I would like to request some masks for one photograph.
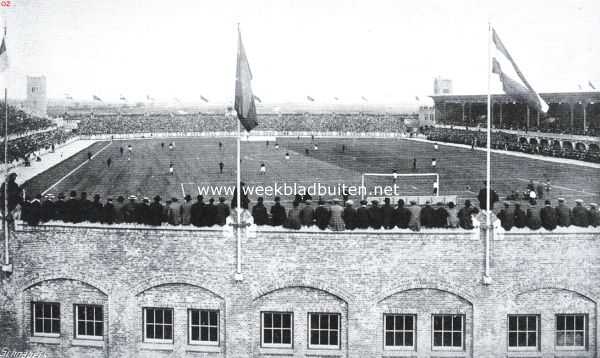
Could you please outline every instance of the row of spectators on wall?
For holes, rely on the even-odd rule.
[[[383,203],[362,201],[356,207],[352,200],[343,201],[335,199],[327,202],[320,198],[315,204],[311,199],[295,200],[289,205],[283,205],[277,196],[273,205],[267,207],[261,197],[252,206],[248,199],[242,200],[242,209],[248,209],[254,224],[277,226],[297,230],[314,226],[322,230],[340,231],[358,229],[389,229],[398,228],[418,231],[422,228],[461,228],[469,230],[474,228],[474,218],[479,211],[468,199],[460,209],[452,202],[447,204],[439,203],[434,205],[428,201],[423,207],[412,201],[406,204],[402,199],[393,204],[387,197]],[[127,223],[160,226],[165,224],[210,227],[214,225],[224,226],[235,205],[235,197],[230,204],[223,198],[205,200],[201,195],[194,200],[188,195],[182,200],[173,198],[163,203],[159,196],[152,198],[138,198],[132,195],[127,198],[120,196],[114,200],[110,197],[103,202],[98,194],[90,201],[84,191],[78,196],[73,190],[67,199],[61,192],[56,199],[50,194],[43,198],[39,195],[31,201],[22,202],[19,217],[30,225],[36,225],[53,220],[75,223],[85,222],[111,224]],[[552,230],[558,226],[598,226],[600,218],[595,203],[588,210],[578,200],[576,208],[571,209],[564,206],[563,198],[557,207],[548,209],[549,200],[542,209],[533,200],[525,209],[518,203],[505,205],[498,215],[502,225],[506,229],[527,227],[535,231],[541,227]],[[498,199],[494,196],[492,203]]]
[[[41,132],[11,140],[8,143],[8,162],[22,161],[26,165],[31,161],[38,158],[33,154],[43,149],[50,150],[56,146],[63,143],[73,136],[73,133],[65,131],[61,129],[51,130],[52,131]],[[0,151],[0,162],[4,162],[4,151]]]
[[[220,114],[189,114],[185,115],[170,114],[146,115],[111,115],[79,117],[81,121],[77,130],[83,135],[174,132],[207,132],[234,131],[237,127],[236,120]],[[301,113],[299,114],[279,114],[259,115],[257,130],[286,132],[297,131],[326,132],[404,132],[404,126],[402,118],[394,115],[361,113],[349,114],[330,113],[326,114]]]
[[[499,132],[492,132],[492,141],[491,148],[497,149],[522,152],[532,154],[537,154],[562,158],[581,160],[592,162],[600,163],[600,151],[598,146],[590,145],[588,148],[567,146],[551,145],[547,142],[537,143],[533,143],[521,142],[519,136],[513,133]],[[471,130],[452,128],[440,128],[429,127],[420,129],[426,135],[429,140],[441,142],[445,142],[469,145],[472,147],[487,147],[487,135],[485,131],[481,130]]]
[[[8,108],[8,135],[17,135],[29,132],[41,130],[53,126],[53,122],[50,119],[33,116],[13,106],[9,105]],[[4,103],[0,103],[0,111],[3,119],[4,117],[6,107]],[[2,125],[2,132],[4,135],[4,125]]]

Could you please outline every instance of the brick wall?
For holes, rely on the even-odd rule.
[[[15,272],[3,280],[0,289],[0,347],[45,352],[52,357],[235,357],[328,356],[351,357],[597,357],[598,332],[597,307],[600,289],[600,233],[582,230],[576,234],[510,233],[499,235],[491,243],[491,285],[482,285],[485,252],[483,240],[477,234],[458,231],[436,231],[417,233],[308,233],[281,231],[260,232],[242,242],[242,282],[236,282],[236,238],[215,230],[159,230],[44,227],[34,229],[20,228],[10,246]],[[105,315],[105,335],[101,344],[86,344],[73,339],[73,306],[76,302],[103,304]],[[260,313],[265,311],[293,312],[293,347],[276,349],[260,347]],[[309,349],[308,344],[308,312],[329,312],[341,314],[340,348],[332,350]],[[509,314],[533,314],[541,317],[540,348],[534,351],[511,351],[508,347],[507,318]],[[392,351],[384,348],[384,318],[385,313],[416,314],[416,345],[412,350]],[[29,312],[32,299],[61,303],[61,336],[47,341],[31,336]],[[219,309],[219,346],[194,346],[189,344],[187,322],[189,309]],[[142,307],[169,307],[174,311],[174,338],[171,344],[150,344],[143,340]],[[464,344],[460,350],[440,350],[432,345],[432,322],[434,314],[455,314],[464,316]],[[555,314],[585,314],[587,342],[583,350],[561,350],[555,346]]]

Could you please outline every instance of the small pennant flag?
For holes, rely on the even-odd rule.
[[[420,99],[417,95],[415,98],[416,98],[416,101],[420,101]]]
[[[314,98],[310,96],[306,96],[307,100],[313,102],[316,100]]]
[[[361,99],[366,102],[368,102],[367,98],[365,96],[361,96]]]
[[[124,101],[128,101],[127,100],[121,93],[120,98],[120,100]]]
[[[65,94],[65,99],[69,100],[73,100],[73,98],[70,94],[66,93]]]
[[[93,95],[93,100],[102,102],[102,99],[96,95]]]
[[[580,91],[583,90],[582,86],[580,85],[582,84],[578,84],[578,87]]]
[[[207,103],[209,102],[209,100],[203,96],[201,94],[200,98],[201,100]]]
[[[588,81],[588,85],[593,89],[596,90],[596,88],[592,83],[591,81]]]
[[[8,55],[6,45],[5,38],[3,38],[0,47],[0,72],[4,72],[8,69],[9,65]]]
[[[495,29],[491,28],[494,48],[492,63],[492,72],[498,74],[500,78],[504,92],[516,100],[526,102],[537,110],[546,113],[549,108],[548,104],[544,101],[528,82],[522,73],[495,31]]]
[[[147,94],[146,97],[147,100],[150,101],[154,101],[154,100],[151,96]]]
[[[251,86],[252,74],[243,44],[240,30],[238,25],[238,43],[237,62],[236,75],[235,98],[234,107],[241,124],[247,131],[250,131],[258,125],[254,97]]]
[[[257,96],[255,95],[253,96],[254,98],[257,102],[262,103],[262,100]]]

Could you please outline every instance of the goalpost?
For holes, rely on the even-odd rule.
[[[361,200],[364,200],[366,195],[365,178],[368,177],[391,177],[396,179],[410,177],[435,177],[434,183],[437,183],[437,191],[436,196],[441,196],[439,174],[437,173],[363,173],[361,177]]]

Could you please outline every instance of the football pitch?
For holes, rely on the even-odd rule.
[[[317,183],[334,188],[342,184],[360,186],[362,173],[391,173],[394,169],[399,173],[438,173],[440,178],[440,194],[445,195],[457,195],[460,201],[475,198],[485,179],[485,152],[443,145],[436,151],[431,143],[401,139],[385,139],[317,138],[313,141],[309,138],[278,138],[278,149],[273,141],[242,142],[242,181],[257,186],[294,185],[307,187]],[[67,194],[71,190],[87,192],[89,197],[99,193],[102,198],[133,195],[152,197],[159,194],[162,198],[182,198],[185,193],[195,197],[203,188],[235,185],[235,165],[236,146],[233,138],[167,138],[105,141],[97,143],[25,183],[25,189],[30,196],[38,193]],[[501,154],[492,154],[492,186],[503,200],[512,190],[524,191],[530,179],[540,183],[549,178],[552,184],[551,197],[555,199],[562,196],[572,203],[578,197],[587,203],[599,200],[600,185],[598,169]],[[395,182],[403,195],[431,195],[433,177],[400,178]],[[371,191],[375,185],[393,185],[392,177],[377,177],[366,180],[367,191]],[[204,194],[205,198],[222,196],[231,197],[224,190],[221,194]],[[430,164],[434,157],[437,163],[435,171]],[[88,151],[95,155],[92,160],[87,161]],[[282,195],[284,200],[292,200],[292,196]],[[265,174],[260,171],[261,163],[265,165]],[[169,171],[171,163],[174,169],[172,176]],[[265,200],[269,201],[274,198],[265,195]],[[223,173],[218,167],[223,162]],[[416,158],[416,170],[412,165]],[[128,145],[133,147],[130,155]],[[250,194],[252,200],[258,195]],[[171,141],[175,147],[169,149]],[[111,165],[106,164],[110,157]]]

